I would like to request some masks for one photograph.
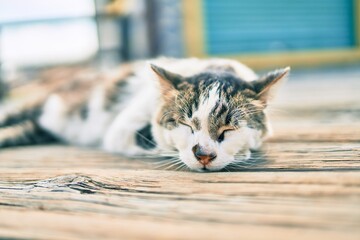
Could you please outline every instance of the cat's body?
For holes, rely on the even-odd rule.
[[[233,60],[219,59],[202,60],[196,59],[175,59],[159,58],[147,62],[143,61],[125,65],[111,73],[100,75],[73,74],[73,79],[65,85],[55,78],[44,83],[50,90],[33,103],[16,111],[13,109],[0,111],[0,147],[36,142],[41,137],[45,140],[52,136],[70,144],[100,148],[106,151],[131,156],[142,154],[150,154],[177,152],[181,161],[194,170],[218,170],[235,161],[247,160],[250,156],[250,149],[258,149],[269,130],[264,110],[270,91],[287,73],[288,69],[274,72],[261,79],[249,68]]]

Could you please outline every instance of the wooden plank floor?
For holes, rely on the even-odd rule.
[[[275,135],[265,144],[263,150],[244,167],[233,172],[203,173],[183,172],[161,169],[152,160],[136,159],[128,160],[94,150],[56,145],[0,150],[0,238],[33,239],[330,239],[360,239],[360,68],[334,71],[293,72],[292,79],[284,88],[281,95],[275,103],[272,115]]]

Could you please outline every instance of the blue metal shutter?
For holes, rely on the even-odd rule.
[[[231,54],[255,52],[273,52],[307,50],[316,49],[333,49],[351,47],[355,45],[353,8],[354,4],[353,0],[203,0],[204,10],[204,14],[206,50],[208,54]]]

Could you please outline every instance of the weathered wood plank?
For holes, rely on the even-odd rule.
[[[270,142],[265,144],[262,151],[254,153],[253,158],[243,164],[239,165],[238,169],[230,169],[242,171],[250,170],[275,171],[304,171],[313,170],[317,171],[336,170],[360,170],[360,143],[328,142]],[[57,145],[42,146],[2,150],[0,153],[0,168],[5,169],[11,168],[38,169],[44,168],[79,169],[89,168],[106,169],[114,168],[119,169],[166,169],[166,166],[161,168],[161,164],[157,164],[159,161],[147,159],[124,159],[123,157],[104,153],[100,151]]]
[[[74,215],[52,212],[48,212],[32,210],[26,212],[19,210],[10,211],[6,210],[1,212],[6,216],[7,221],[0,230],[0,234],[4,236],[21,237],[27,236],[38,239],[244,239],[269,239],[270,236],[280,240],[293,239],[321,239],[323,238],[331,240],[346,239],[358,239],[358,237],[348,232],[327,231],[312,229],[301,229],[251,225],[219,224],[211,222],[204,223],[188,221],[184,222],[152,219],[145,216],[138,218],[133,217],[119,218],[102,214],[94,214]],[[23,224],[18,224],[20,220]]]
[[[315,176],[309,172],[287,174],[270,172],[217,173],[205,174],[143,170],[139,171],[129,170],[85,170],[80,175],[75,170],[59,171],[54,169],[33,172],[14,169],[5,172],[0,179],[0,203],[3,207],[0,213],[0,219],[8,219],[8,215],[22,216],[30,218],[37,210],[41,210],[42,221],[52,214],[67,218],[74,216],[81,219],[90,216],[105,215],[108,219],[103,221],[110,223],[112,218],[122,222],[131,219],[140,219],[145,222],[143,228],[153,222],[159,227],[165,223],[170,227],[160,234],[169,234],[176,238],[173,234],[182,228],[167,232],[178,225],[190,227],[200,225],[199,230],[193,233],[192,239],[206,236],[212,232],[205,229],[211,226],[217,229],[227,225],[227,233],[223,233],[224,238],[231,238],[236,235],[246,232],[253,227],[275,231],[282,230],[296,239],[303,235],[295,236],[299,230],[323,236],[345,236],[349,230],[360,229],[360,214],[358,206],[360,199],[360,175],[356,172],[344,172],[320,173]],[[266,234],[261,236],[255,234],[256,238],[267,238]],[[129,223],[133,229],[139,222]],[[156,238],[157,234],[153,233],[149,236]],[[84,228],[91,232],[95,230]]]

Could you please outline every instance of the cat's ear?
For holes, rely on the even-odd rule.
[[[252,82],[254,87],[257,94],[257,99],[261,100],[262,102],[266,103],[273,98],[279,87],[286,80],[288,75],[290,71],[290,67],[285,68],[272,71],[261,77],[259,79]]]
[[[151,68],[155,73],[157,76],[159,80],[160,85],[163,90],[166,91],[174,89],[177,89],[178,85],[182,83],[184,81],[184,77],[180,75],[166,70],[153,64],[150,64]]]

